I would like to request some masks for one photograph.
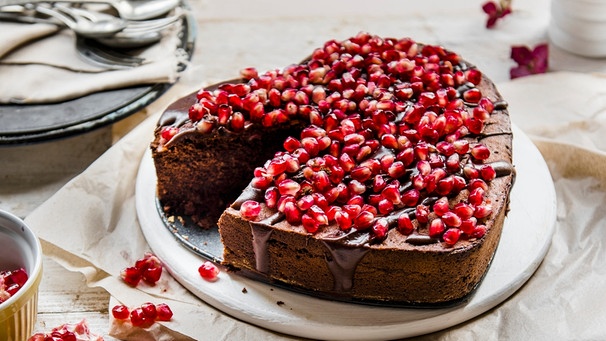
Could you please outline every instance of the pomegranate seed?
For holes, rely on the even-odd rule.
[[[415,206],[418,202],[420,197],[420,192],[416,189],[412,189],[403,193],[401,197],[401,204],[407,207],[411,207]]]
[[[453,212],[459,216],[463,221],[472,217],[474,212],[474,208],[470,205],[462,202],[461,203],[457,203],[453,208]]]
[[[466,90],[463,94],[463,98],[466,102],[471,103],[478,103],[482,97],[482,94],[480,90],[476,88]]]
[[[400,185],[398,181],[394,180],[384,188],[380,194],[395,205],[401,204],[403,199],[399,188]],[[414,194],[415,193],[408,193],[408,190],[407,195],[412,197],[407,197],[408,203],[412,202],[414,198]],[[417,199],[418,201],[418,196]]]
[[[157,316],[157,312],[156,307],[153,303],[148,302],[141,304],[141,308],[145,317],[151,320],[155,320]]]
[[[434,238],[438,238],[439,237],[443,234],[445,227],[444,223],[443,222],[440,218],[437,218],[432,220],[429,226],[429,233],[430,237]]]
[[[350,229],[353,224],[353,220],[351,219],[350,215],[347,211],[344,210],[335,212],[335,220],[337,224],[341,230],[346,231]]]
[[[220,271],[218,267],[213,263],[209,261],[205,261],[198,269],[198,272],[200,276],[204,279],[208,281],[215,281],[219,278],[218,277]]]
[[[470,236],[472,238],[482,238],[485,234],[487,230],[485,225],[477,225],[474,229],[474,230]]]
[[[305,211],[309,209],[315,203],[312,195],[304,195],[297,201],[297,205],[301,210]]]
[[[478,120],[482,122],[484,122],[489,119],[490,115],[488,111],[483,108],[478,106],[473,109],[473,117]]]
[[[284,149],[289,152],[291,153],[295,151],[297,149],[301,147],[301,142],[295,138],[290,136],[286,138],[283,144]]]
[[[302,213],[297,207],[294,203],[289,201],[290,202],[286,202],[284,206],[284,210],[285,218],[287,222],[293,225],[297,225],[301,223]]]
[[[470,218],[463,220],[459,228],[462,232],[470,236],[471,236],[477,224],[477,219],[474,217],[470,217]]]
[[[161,131],[161,137],[166,140],[168,141],[172,139],[172,137],[176,135],[178,133],[179,129],[176,127],[163,127]]]
[[[398,218],[397,225],[398,223],[397,227],[398,231],[405,235],[407,235],[411,234],[414,230],[414,226],[410,217],[407,213],[402,213]]]
[[[483,200],[484,194],[485,191],[481,188],[479,187],[472,190],[471,191],[468,197],[468,200],[469,204],[476,206],[481,204]]]
[[[406,168],[402,162],[400,161],[396,161],[388,168],[387,172],[393,179],[397,179],[403,176],[406,172]]]
[[[320,193],[312,193],[312,196],[314,199],[315,204],[323,210],[325,211],[328,209],[329,205],[328,201],[324,195]]]
[[[492,212],[492,206],[488,204],[484,205],[480,205],[476,206],[475,210],[474,215],[477,219],[481,219],[489,216]]]
[[[428,222],[429,210],[428,206],[422,205],[418,205],[415,210],[415,214],[416,218],[419,222],[419,223],[424,224]]]
[[[490,152],[488,148],[481,144],[479,144],[474,146],[471,150],[471,155],[477,160],[486,160],[490,156]]]
[[[308,214],[303,214],[301,220],[303,226],[309,233],[313,233],[317,232],[319,228],[319,223],[318,225],[317,221]]]
[[[452,212],[445,212],[441,217],[442,220],[446,226],[451,227],[460,227],[462,220],[456,213]]]
[[[394,209],[394,205],[393,204],[390,200],[384,199],[379,202],[377,207],[379,212],[384,215],[391,213]]]
[[[465,76],[467,80],[468,81],[475,85],[478,85],[481,81],[482,77],[482,73],[479,70],[475,69],[470,69],[465,72]]]
[[[372,231],[374,236],[378,239],[383,239],[386,237],[388,230],[388,224],[387,219],[383,218],[379,218],[376,222],[372,227]]]
[[[494,180],[492,179],[496,178],[496,172],[492,166],[487,164],[488,165],[481,165],[479,169],[480,177],[486,181]]]
[[[306,213],[316,221],[318,225],[327,225],[328,223],[328,218],[324,210],[317,205],[312,205]]]
[[[142,279],[147,282],[147,283],[152,284],[156,283],[160,278],[162,273],[162,266],[151,266],[147,268],[142,272]]]
[[[355,217],[354,222],[355,226],[360,230],[362,230],[367,229],[371,227],[375,216],[374,214],[368,211],[362,211]]]
[[[137,327],[146,328],[150,327],[154,322],[154,320],[147,318],[141,307],[132,310],[130,314],[130,318],[132,325]]]
[[[232,116],[230,123],[231,129],[236,132],[242,131],[244,128],[245,123],[245,119],[242,113],[238,112],[235,112]]]
[[[249,67],[241,70],[240,73],[241,77],[245,80],[249,80],[258,77],[258,73],[255,67]]]
[[[130,317],[130,312],[127,306],[123,305],[117,305],[112,308],[112,314],[115,319],[124,320]]]
[[[275,186],[271,186],[266,190],[264,195],[265,203],[268,208],[274,208],[276,207],[279,196],[279,192],[277,188]]]
[[[446,230],[443,235],[442,237],[444,241],[448,246],[452,246],[456,244],[460,238],[461,232],[459,229],[453,228],[449,228],[451,229]]]
[[[455,150],[457,154],[462,155],[466,154],[469,150],[469,142],[466,140],[457,140],[452,143]]]
[[[157,320],[160,321],[169,321],[172,319],[173,313],[169,306],[165,303],[161,303],[156,306],[157,314]]]
[[[259,203],[255,201],[251,200],[248,200],[243,203],[242,204],[240,208],[240,212],[245,219],[249,220],[253,220],[257,218],[261,211],[261,207]]]
[[[437,215],[442,216],[448,212],[450,211],[448,200],[448,198],[444,197],[442,197],[437,200],[436,201],[433,206],[433,210]]]
[[[372,175],[372,170],[367,167],[362,167],[358,166],[352,170],[350,174],[352,178],[358,181],[363,182],[367,181]]]
[[[283,196],[287,195],[294,196],[299,192],[301,187],[300,184],[295,181],[290,179],[286,179],[278,184],[278,189],[279,193]]]
[[[142,276],[139,269],[135,267],[128,267],[122,270],[120,275],[123,280],[129,285],[135,287],[137,286],[139,282],[142,278]]]
[[[349,192],[352,193],[359,194],[363,194],[366,190],[366,186],[362,183],[357,180],[354,179],[350,181],[350,182],[348,185]]]

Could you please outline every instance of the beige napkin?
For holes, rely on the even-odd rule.
[[[141,84],[174,83],[178,76],[178,65],[187,61],[184,52],[178,48],[179,41],[180,23],[171,27],[160,42],[137,52],[136,57],[146,58],[144,64],[133,68],[117,70],[93,64],[80,56],[75,47],[75,37],[72,31],[64,30],[40,39],[43,33],[34,34],[41,31],[48,35],[50,29],[57,30],[45,24],[24,24],[0,22],[0,36],[13,37],[9,40],[0,39],[0,73],[2,77],[0,84],[0,103],[20,103],[24,104],[58,102],[105,90],[116,89]]]
[[[490,339],[598,339],[606,334],[606,315],[601,298],[606,297],[606,267],[602,261],[606,256],[606,248],[599,247],[606,238],[606,230],[601,226],[606,217],[603,207],[606,203],[606,148],[601,137],[606,126],[606,101],[601,89],[604,79],[596,76],[563,72],[525,78],[499,84],[502,92],[509,102],[513,120],[534,139],[551,169],[558,196],[558,221],[551,248],[538,270],[520,290],[498,307],[466,323],[420,338],[429,340]],[[165,273],[159,286],[134,289],[126,286],[118,278],[119,272],[148,249],[139,227],[134,203],[135,181],[140,159],[148,146],[159,111],[157,111],[59,192],[27,217],[26,221],[44,242],[44,251],[69,269],[84,273],[91,285],[104,287],[114,297],[109,307],[119,302],[134,306],[145,301],[168,302],[175,310],[175,320],[146,330],[134,330],[115,322],[110,329],[113,336],[128,339],[136,339],[142,336],[166,340],[182,339],[186,336],[196,339],[277,339],[288,338],[234,319],[205,304],[183,289],[176,281]],[[175,88],[166,98],[167,103],[192,89]],[[149,108],[160,111],[165,102]]]

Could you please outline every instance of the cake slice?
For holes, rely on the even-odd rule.
[[[214,226],[217,220],[224,249],[224,265],[236,272],[322,297],[363,302],[429,306],[459,303],[471,294],[485,275],[499,242],[515,173],[512,164],[512,132],[506,105],[491,80],[455,53],[438,46],[420,44],[410,39],[381,38],[364,32],[344,41],[329,40],[302,63],[259,74],[254,68],[242,70],[242,78],[207,87],[171,105],[160,119],[151,148],[158,176],[158,197],[168,215],[189,215],[201,226]]]

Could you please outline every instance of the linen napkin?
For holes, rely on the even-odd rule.
[[[52,34],[57,28],[50,25],[0,22],[0,73],[2,77],[0,84],[0,103],[26,104],[58,102],[105,90],[117,89],[140,84],[174,83],[178,77],[179,65],[187,62],[187,56],[179,46],[180,23],[176,23],[166,31],[161,41],[149,47],[137,50],[134,55],[146,60],[141,66],[118,70],[92,63],[79,55],[75,47],[77,39],[71,30],[64,29]],[[183,9],[177,8],[178,13],[182,13]],[[3,35],[11,38],[3,39]]]

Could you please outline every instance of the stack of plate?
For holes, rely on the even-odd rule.
[[[552,0],[551,11],[551,19],[549,27],[549,35],[552,42],[556,45],[565,50],[578,55],[589,57],[606,57],[606,0]]]

